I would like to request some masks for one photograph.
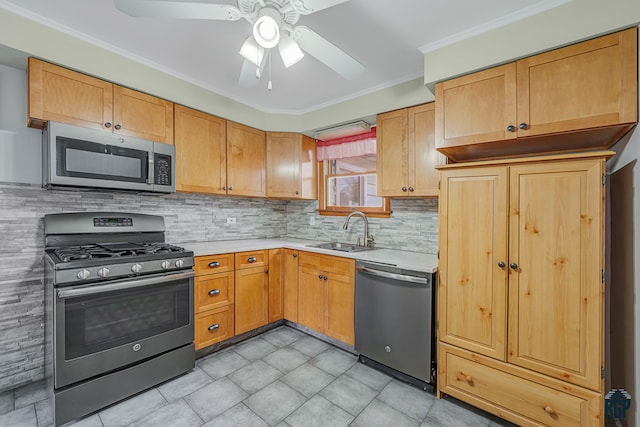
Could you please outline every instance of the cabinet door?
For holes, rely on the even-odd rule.
[[[226,123],[223,119],[178,105],[175,105],[176,181],[176,189],[179,191],[215,194],[226,194],[226,190],[222,190],[226,185]]]
[[[299,135],[292,133],[273,133],[266,134],[267,196],[278,198],[299,198],[301,187],[301,179],[300,156],[301,148],[299,139]]]
[[[265,267],[255,267],[238,270],[235,273],[235,335],[240,334],[255,329],[268,323],[268,311],[269,307],[268,288],[268,274]]]
[[[516,63],[511,63],[436,84],[435,92],[436,106],[436,145],[437,149],[495,141],[507,140],[516,138]],[[514,131],[506,130],[509,125],[514,125]]]
[[[530,57],[517,62],[518,124],[525,124],[525,130],[518,129],[518,136],[531,136],[637,122],[637,27],[625,31]]]
[[[113,111],[113,84],[101,80],[32,58],[28,60],[29,126],[43,128],[46,122],[50,120],[100,130],[106,129],[107,122],[111,126]]]
[[[228,194],[248,196],[264,197],[266,193],[266,184],[265,171],[266,165],[265,132],[235,123],[227,122],[227,174]]]
[[[284,293],[283,301],[284,309],[284,318],[293,322],[298,322],[298,250],[286,249],[284,259],[284,277],[283,281]]]
[[[435,149],[435,103],[429,103],[408,109],[408,191],[410,196],[437,196],[439,192],[438,188],[439,174],[435,166],[445,163],[445,157]]]
[[[314,200],[318,199],[318,166],[316,150],[316,140],[305,135],[301,135],[300,169],[301,177],[301,190],[299,198],[303,199]]]
[[[322,331],[324,326],[323,292],[323,274],[318,270],[314,268],[303,267],[299,267],[298,284],[298,322],[302,325],[317,331]]]
[[[285,250],[281,248],[269,250],[269,262],[268,271],[269,289],[268,293],[269,301],[269,322],[273,322],[284,318],[283,302],[283,287]]]
[[[408,190],[408,137],[407,133],[408,125],[407,108],[377,115],[376,121],[377,125],[376,135],[377,153],[376,159],[377,185],[377,196],[408,196]]]
[[[324,325],[323,332],[329,336],[353,346],[354,344],[354,326],[355,284],[353,276],[328,273],[328,280],[323,280],[322,285],[324,288],[325,302]]]
[[[439,231],[439,267],[438,306],[439,340],[501,360],[505,360],[506,336],[506,300],[507,268],[500,263],[507,263],[507,190],[508,180],[506,167],[488,167],[458,170],[443,170],[441,176]]]
[[[221,307],[234,303],[234,272],[226,272],[196,277],[194,286],[195,302],[195,312],[199,312]]]
[[[603,330],[603,289],[602,278],[603,260],[604,160],[577,160],[543,165],[512,166],[510,176],[510,231],[509,262],[513,264],[509,272],[509,362],[594,390],[600,390]]]
[[[113,85],[113,132],[173,145],[174,128],[173,123],[173,103],[159,98],[116,85]]]

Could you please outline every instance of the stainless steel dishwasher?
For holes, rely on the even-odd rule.
[[[355,349],[360,355],[360,361],[427,390],[434,391],[436,371],[435,367],[434,308],[434,285],[435,273],[430,273],[404,270],[393,265],[361,261],[356,261],[355,317]]]

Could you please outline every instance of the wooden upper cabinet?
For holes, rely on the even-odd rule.
[[[278,132],[268,132],[266,135],[267,197],[298,199],[317,199],[317,166],[315,140],[302,134]]]
[[[29,117],[28,126],[43,128],[48,120],[90,128],[109,131],[116,133],[164,143],[173,144],[173,103],[159,98],[129,89],[33,58],[29,58],[28,69]]]
[[[609,148],[637,123],[637,27],[533,56],[508,64],[436,84],[436,147],[454,161],[521,156],[537,153],[558,153]]]
[[[234,195],[261,197],[266,197],[266,147],[265,132],[250,127],[227,121],[227,194]]]
[[[105,123],[112,123],[113,111],[113,87],[112,83],[95,78],[61,67],[30,57],[28,61],[28,126],[42,129],[48,120],[101,130],[106,130]]]
[[[435,148],[435,108],[434,103],[426,104],[380,114],[376,117],[377,129],[376,135],[377,143],[377,195],[386,197],[429,196],[438,196],[438,173],[434,167],[439,164],[444,163],[444,158]]]
[[[175,111],[176,180],[176,191],[194,192],[214,194],[226,194],[225,185],[226,187],[226,121],[220,118],[176,104]]]
[[[116,133],[169,144],[173,144],[174,136],[174,104],[166,100],[119,86],[113,85],[113,128]]]

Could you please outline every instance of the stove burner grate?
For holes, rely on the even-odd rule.
[[[141,255],[160,254],[167,254],[185,251],[180,247],[164,243],[146,243],[142,244],[132,243],[106,243],[92,245],[63,247],[54,250],[54,254],[63,262],[101,258],[129,257],[133,257]]]

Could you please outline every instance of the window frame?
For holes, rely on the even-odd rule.
[[[346,216],[355,211],[359,211],[366,214],[368,217],[381,218],[389,218],[391,213],[390,206],[390,198],[386,197],[382,197],[383,203],[381,207],[358,207],[336,206],[327,206],[327,184],[329,176],[325,174],[324,161],[318,161],[319,190],[318,195],[319,204],[318,209],[319,214],[323,216]]]

